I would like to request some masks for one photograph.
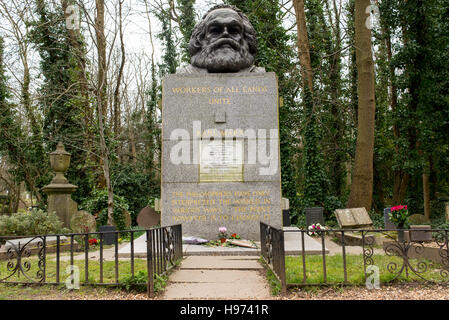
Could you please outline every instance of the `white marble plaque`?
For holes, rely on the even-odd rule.
[[[216,140],[207,140],[201,140],[200,147],[200,182],[243,182],[243,140],[237,140],[226,139]]]

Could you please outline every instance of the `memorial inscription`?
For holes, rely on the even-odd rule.
[[[165,78],[163,84],[162,129],[162,212],[161,219],[162,225],[183,224],[183,233],[187,236],[197,236],[208,239],[216,238],[218,226],[224,226],[243,237],[256,240],[259,236],[259,221],[264,221],[280,228],[282,224],[279,142],[277,80],[273,73],[255,74],[212,74],[204,76],[184,75],[171,75]],[[216,122],[216,109],[208,101],[224,98],[231,103],[219,106],[226,113],[225,122]],[[250,94],[247,88],[265,88],[262,90],[251,90]],[[225,96],[219,92],[226,92]],[[185,90],[178,88],[191,88]]]

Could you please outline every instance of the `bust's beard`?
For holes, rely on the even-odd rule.
[[[246,69],[252,66],[254,62],[254,56],[249,51],[246,41],[242,41],[241,45],[232,40],[228,39],[221,39],[211,44],[204,45],[200,52],[199,52],[191,58],[192,65],[199,68],[206,69],[211,73],[218,73],[237,72],[241,70]],[[221,47],[221,45],[225,43],[230,45],[227,47]]]

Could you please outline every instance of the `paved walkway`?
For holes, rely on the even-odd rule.
[[[187,256],[183,261],[180,267],[171,274],[169,278],[169,283],[160,299],[168,300],[181,299],[268,299],[271,297],[269,285],[266,279],[263,266],[259,262],[257,256],[206,256]]]
[[[260,256],[260,249],[254,249],[239,247],[210,247],[202,245],[193,245],[183,244],[183,256],[194,256],[203,255],[207,256],[218,255],[226,255]],[[284,242],[286,255],[297,255],[302,253],[302,240],[300,232],[284,232]],[[321,243],[304,233],[305,250],[306,254],[314,255],[318,255],[322,254],[322,247]],[[135,257],[146,257],[146,233],[134,240],[134,253]],[[131,248],[130,243],[121,247],[118,252],[120,258],[129,258],[131,253]],[[299,231],[298,227],[284,227],[284,231]],[[325,246],[325,253],[329,255],[329,250]],[[260,248],[260,244],[257,240],[256,245]]]

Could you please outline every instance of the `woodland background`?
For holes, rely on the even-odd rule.
[[[258,52],[256,64],[276,73],[279,80],[282,193],[289,200],[292,223],[304,224],[304,207],[323,206],[329,223],[333,221],[333,209],[363,206],[371,210],[375,225],[381,223],[383,207],[407,203],[410,213],[423,213],[437,225],[444,223],[444,206],[449,196],[449,0],[278,0],[224,1],[236,6],[247,15],[258,33]],[[45,209],[46,196],[40,189],[52,179],[48,155],[61,140],[72,157],[67,179],[80,188],[71,197],[85,208],[95,199],[104,198],[109,212],[113,212],[115,204],[127,205],[134,221],[139,210],[160,196],[160,120],[161,78],[189,62],[187,43],[194,25],[211,6],[222,1],[168,0],[44,0],[0,0],[0,193],[9,193],[8,211],[17,213],[24,188],[33,195],[34,204]],[[141,30],[146,36],[148,50],[137,53],[129,51],[126,40],[133,36],[128,25],[137,17],[142,21]],[[72,21],[72,7],[79,8],[80,29],[66,28]]]

